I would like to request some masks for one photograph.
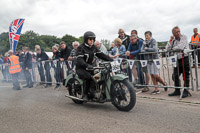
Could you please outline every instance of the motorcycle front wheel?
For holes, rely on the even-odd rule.
[[[111,97],[112,103],[118,110],[123,111],[129,111],[135,106],[136,100],[136,95],[135,90],[133,86],[128,80],[129,79],[126,79],[122,81],[114,81],[114,82],[111,87]]]

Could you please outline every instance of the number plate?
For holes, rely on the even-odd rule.
[[[111,61],[112,71],[113,72],[121,71],[120,70],[120,63],[119,63],[116,61],[112,62]]]

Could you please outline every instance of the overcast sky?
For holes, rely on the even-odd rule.
[[[112,41],[118,36],[118,29],[120,28],[124,29],[126,34],[130,34],[130,30],[134,29],[138,30],[140,37],[144,38],[144,32],[148,30],[152,31],[154,38],[158,41],[164,41],[168,40],[171,33],[172,27],[178,25],[181,29],[182,34],[187,34],[189,41],[193,32],[193,28],[196,27],[200,29],[200,0],[0,0],[0,32],[8,32],[9,25],[14,19],[19,18],[24,18],[25,20],[22,32],[23,33],[28,30],[32,30],[40,34],[54,35],[60,37],[66,34],[69,34],[78,37],[82,36],[84,32],[89,30],[94,32],[99,40],[102,39],[108,39]]]

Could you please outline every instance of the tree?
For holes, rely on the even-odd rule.
[[[44,48],[45,51],[51,51],[51,47],[55,45],[55,44],[59,44],[60,43],[60,39],[55,36],[47,35],[41,35],[40,37],[39,35],[39,40],[41,44],[39,45],[43,48]]]
[[[0,34],[0,52],[3,53],[7,52],[10,48],[9,37],[9,33],[8,32],[4,32]]]
[[[21,34],[18,44],[18,48],[16,49],[20,49],[24,46],[27,46],[28,47],[32,50],[34,50],[34,46],[40,42],[39,39],[39,34],[35,33],[34,31],[30,30],[31,31],[27,31],[23,34]]]
[[[78,38],[78,40],[80,44],[83,43],[83,36],[82,36]]]
[[[60,44],[61,41],[65,41],[67,45],[68,46],[72,48],[72,42],[77,41],[81,44],[82,42],[83,44],[83,36],[77,38],[71,35],[66,34],[66,35],[61,38],[55,37],[57,36],[47,35],[40,35],[37,33],[31,30],[28,30],[30,31],[26,31],[23,35],[22,33],[21,36],[20,36],[17,48],[17,50],[21,50],[23,46],[26,46],[30,48],[30,50],[34,51],[35,50],[34,48],[36,44],[40,45],[45,51],[52,51],[52,46],[56,44]],[[9,34],[8,32],[4,32],[0,34],[0,52],[3,53],[7,52],[10,48],[9,38]],[[108,50],[110,47],[110,41],[105,39],[101,40],[101,42]]]
[[[66,35],[61,38],[61,40],[65,42],[67,45],[68,46],[71,48],[72,48],[72,42],[77,41],[79,41],[79,39],[71,35],[66,34]]]

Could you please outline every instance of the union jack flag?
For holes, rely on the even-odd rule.
[[[26,19],[17,19],[13,21],[12,21],[9,27],[9,35],[10,47],[15,53],[17,46],[20,36],[23,24],[25,20]]]

